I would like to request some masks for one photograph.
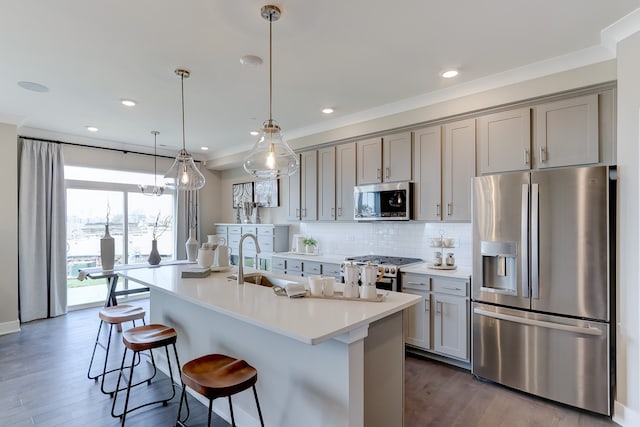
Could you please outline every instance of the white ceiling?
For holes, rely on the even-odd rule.
[[[0,122],[16,123],[18,134],[148,151],[154,146],[151,130],[161,131],[157,141],[171,153],[181,147],[180,80],[173,71],[181,66],[191,71],[191,77],[185,80],[186,135],[187,149],[204,159],[220,157],[250,149],[256,139],[248,134],[268,118],[268,22],[260,17],[260,8],[268,2],[255,0],[109,0],[0,0]],[[616,54],[602,47],[601,31],[640,6],[639,0],[542,0],[534,1],[488,0],[426,1],[336,0],[310,1],[278,0],[284,16],[273,24],[273,115],[290,139],[394,110],[415,107],[416,102],[428,102],[430,93],[446,94],[507,71],[512,72],[547,63],[567,68],[612,58]],[[260,56],[265,62],[257,68],[242,66],[238,60],[247,53]],[[19,88],[17,81],[37,82],[50,88],[45,94]],[[438,77],[441,71],[450,67],[460,68],[460,76],[449,81]],[[136,100],[139,105],[130,109],[119,104],[124,97]],[[332,116],[325,116],[319,111],[326,106],[336,109]],[[91,135],[85,126],[96,125],[100,131]],[[200,152],[201,145],[211,148],[207,153]]]

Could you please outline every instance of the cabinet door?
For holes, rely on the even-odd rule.
[[[318,220],[334,220],[336,215],[335,202],[336,187],[335,172],[335,147],[330,147],[318,151],[318,187],[317,191],[318,197]]]
[[[376,183],[382,182],[382,140],[379,138],[374,138],[357,142],[357,184],[360,185]]]
[[[530,108],[522,108],[520,109],[507,111],[484,116],[478,118],[479,169],[481,174],[511,171],[527,170],[531,168],[530,155],[531,138],[530,119]]]
[[[466,298],[432,293],[434,312],[433,325],[434,323],[434,351],[450,356],[466,360],[469,360],[468,349],[468,302]]]
[[[301,153],[301,220],[306,221],[313,221],[317,220],[317,150]]]
[[[440,221],[442,218],[441,197],[442,193],[441,188],[441,134],[442,134],[440,125],[414,131],[414,200],[415,220]]]
[[[412,148],[412,141],[410,132],[403,133],[386,136],[383,139],[382,149],[383,175],[383,182],[411,181],[412,177],[412,166],[411,162]]]
[[[475,118],[444,125],[445,136],[444,143],[443,170],[443,220],[448,221],[471,221],[471,180],[475,175]]]
[[[404,292],[410,293],[416,295],[420,295],[422,298],[420,302],[406,309],[404,313],[404,319],[405,343],[427,350],[431,349],[430,340],[430,293],[416,290],[404,290]]]
[[[289,201],[288,206],[288,214],[287,219],[293,221],[297,221],[301,219],[301,171],[302,170],[298,169],[295,174],[288,177],[288,190],[289,192],[288,197]]]
[[[354,197],[353,188],[356,184],[356,144],[354,142],[336,146],[336,220],[343,221],[354,221]]]
[[[599,163],[598,142],[599,131],[598,124],[598,94],[584,96],[535,106],[536,124],[535,146],[536,168],[542,168]]]

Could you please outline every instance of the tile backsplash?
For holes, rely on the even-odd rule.
[[[390,222],[320,223],[308,223],[292,224],[290,234],[298,233],[314,237],[318,242],[319,253],[324,254],[352,256],[371,254],[412,257],[421,258],[428,261],[432,259],[436,251],[441,251],[445,253],[452,252],[456,258],[456,262],[459,266],[472,267],[472,229],[470,223],[432,223],[410,222]],[[445,249],[431,247],[432,238],[439,237],[441,233],[446,237],[454,238],[456,242],[456,247],[451,249]]]

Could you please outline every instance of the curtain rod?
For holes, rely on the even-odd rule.
[[[63,141],[47,139],[18,135],[19,138],[51,143],[62,144],[81,147],[86,148],[91,148],[105,150],[121,152],[125,154],[135,154],[153,156],[153,154],[134,151],[130,150],[105,147],[87,145],[87,144],[74,143]],[[157,155],[156,157],[171,159],[175,159],[176,158],[164,155]],[[201,161],[193,159],[197,162],[201,162]]]

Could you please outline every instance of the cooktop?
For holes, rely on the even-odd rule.
[[[365,255],[361,256],[345,257],[346,261],[362,262],[363,263],[370,262],[375,265],[392,265],[399,266],[416,263],[422,262],[423,260],[418,258],[400,257],[392,256],[370,255]]]

